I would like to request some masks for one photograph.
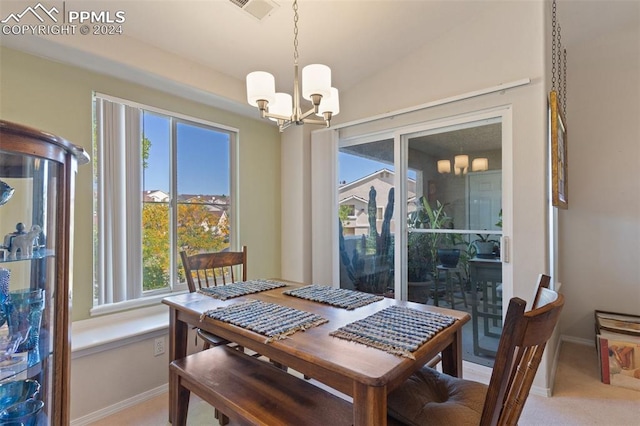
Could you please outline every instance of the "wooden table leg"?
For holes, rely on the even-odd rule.
[[[454,377],[462,377],[462,328],[460,328],[453,337],[452,343],[442,351],[442,366],[443,372]]]
[[[177,318],[178,312],[175,308],[170,308],[169,339],[169,363],[177,359],[185,358],[187,352],[188,324],[185,323]],[[173,375],[169,374],[169,421],[171,422],[174,418],[174,408],[177,402],[178,397],[176,380],[174,379]]]
[[[170,369],[170,382],[173,383],[174,389],[174,397],[170,402],[169,410],[171,413],[170,423],[174,426],[186,426],[187,415],[188,411],[190,395],[190,391],[180,384],[181,379],[174,371]]]
[[[354,416],[354,426],[386,426],[387,422],[387,392],[386,387],[372,387],[357,383],[354,386],[353,404]]]

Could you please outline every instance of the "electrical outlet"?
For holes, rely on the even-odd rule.
[[[165,353],[165,339],[164,337],[160,337],[155,339],[154,344],[154,356],[159,356]]]

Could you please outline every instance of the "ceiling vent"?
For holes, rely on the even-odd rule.
[[[228,0],[233,4],[237,6],[247,13],[260,20],[271,14],[272,11],[278,6],[275,2],[268,0]]]

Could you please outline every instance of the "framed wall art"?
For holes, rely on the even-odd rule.
[[[552,177],[552,202],[553,206],[563,209],[567,209],[568,205],[567,154],[567,131],[565,119],[560,106],[557,91],[551,91],[549,96],[550,112],[551,155]]]

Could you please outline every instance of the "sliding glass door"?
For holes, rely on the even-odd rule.
[[[405,197],[408,203],[406,236],[407,240],[406,274],[401,291],[409,301],[468,311],[473,317],[463,334],[463,349],[464,359],[488,366],[492,365],[501,331],[502,317],[502,281],[500,253],[502,194],[501,186],[502,152],[502,127],[499,120],[493,119],[419,131],[404,135],[400,139],[406,146],[407,181],[415,175],[415,188],[406,188]]]
[[[484,116],[479,114],[473,119],[452,120],[448,125],[436,124],[402,129],[365,138],[339,141],[337,198],[339,222],[339,286],[415,302],[468,311],[473,319],[466,326],[463,335],[463,359],[492,367],[502,324],[502,266],[501,253],[502,231],[502,150],[503,130],[502,117],[498,114]]]

